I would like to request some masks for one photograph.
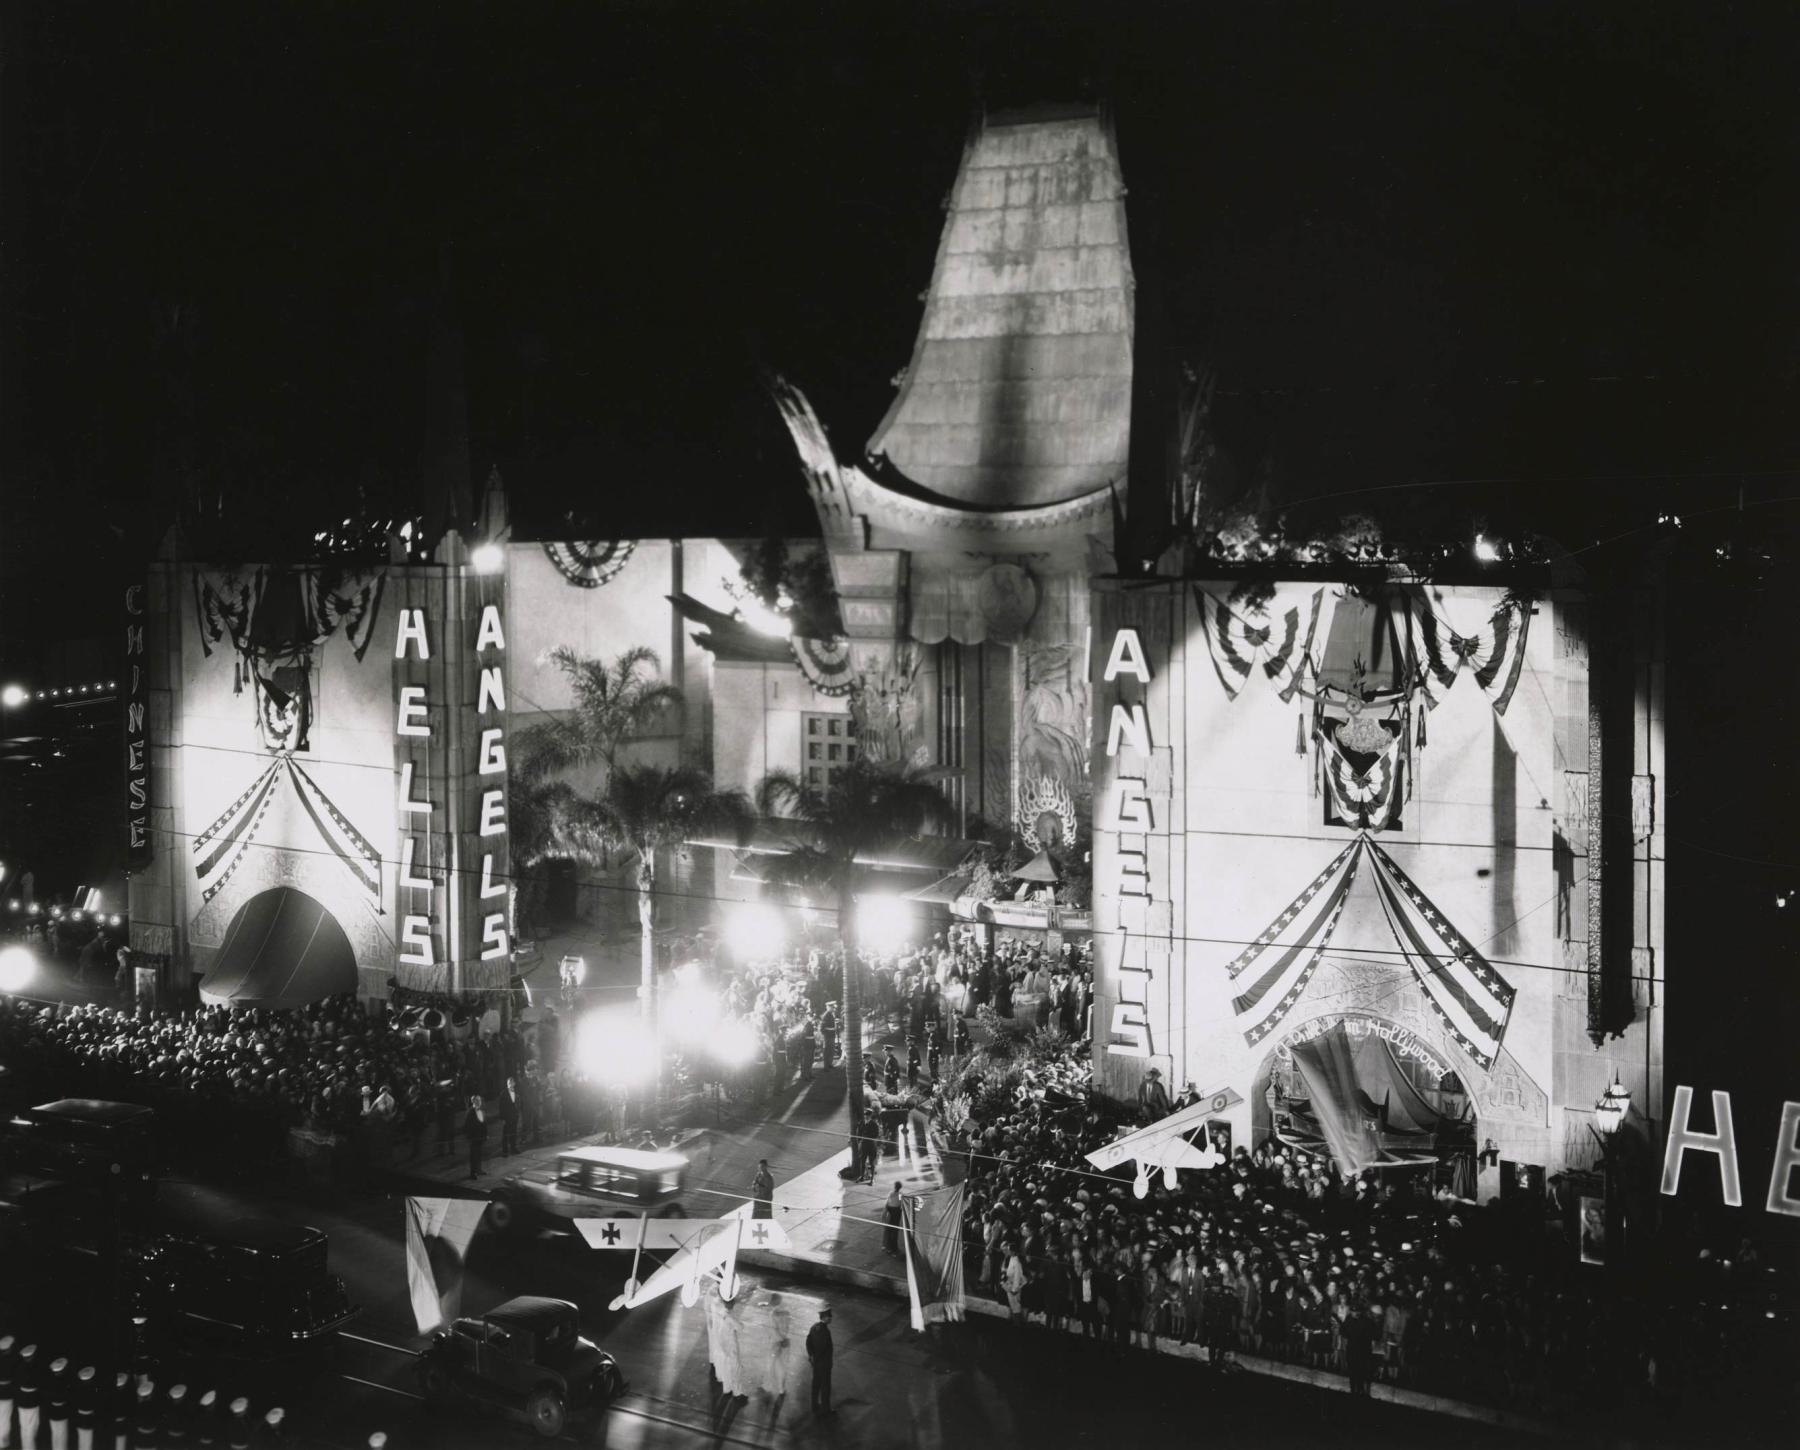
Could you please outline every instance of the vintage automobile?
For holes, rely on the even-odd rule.
[[[328,1271],[329,1236],[315,1228],[247,1217],[204,1235],[154,1235],[135,1241],[127,1257],[126,1285],[135,1308],[168,1328],[179,1339],[250,1358],[271,1358],[300,1351],[325,1339],[360,1314],[360,1306],[351,1303],[342,1279]]]
[[[550,1228],[573,1233],[572,1219],[646,1213],[658,1217],[683,1217],[686,1213],[678,1201],[688,1160],[680,1154],[611,1147],[581,1147],[559,1153],[553,1173],[510,1175],[495,1190],[487,1221],[499,1231]]]
[[[6,1123],[4,1153],[8,1172],[22,1171],[120,1190],[131,1202],[143,1205],[154,1200],[159,1176],[153,1108],[107,1100],[69,1098],[21,1110]]]
[[[542,1437],[560,1436],[572,1415],[603,1411],[629,1388],[613,1356],[579,1334],[577,1306],[569,1301],[521,1295],[478,1317],[456,1319],[446,1332],[438,1332],[418,1363],[419,1380],[428,1397],[441,1398],[454,1390],[519,1415]]]

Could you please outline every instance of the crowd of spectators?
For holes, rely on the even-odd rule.
[[[1273,1142],[1231,1149],[1218,1169],[1182,1171],[1172,1192],[1156,1172],[1146,1198],[1135,1197],[1129,1170],[1099,1174],[1084,1156],[1138,1125],[1092,1097],[1079,1045],[1053,1045],[1005,1068],[1005,1091],[975,1079],[954,1086],[972,1111],[953,1139],[969,1155],[964,1241],[968,1285],[1007,1301],[1015,1319],[1078,1332],[1123,1351],[1186,1343],[1203,1344],[1220,1364],[1239,1353],[1347,1371],[1356,1390],[1377,1377],[1429,1391],[1553,1415],[1667,1401],[1723,1377],[1752,1382],[1774,1343],[1772,1280],[1747,1242],[1728,1259],[1688,1242],[1667,1251],[1691,1272],[1630,1282],[1580,1263],[1560,1224],[1454,1198],[1425,1170],[1344,1179],[1331,1164]]]
[[[0,1053],[22,1090],[142,1102],[158,1109],[163,1135],[175,1148],[223,1149],[247,1164],[278,1154],[296,1131],[315,1143],[332,1138],[372,1161],[455,1151],[471,1098],[496,1105],[510,1079],[518,1108],[517,1143],[525,1147],[544,1135],[597,1131],[609,1125],[607,1097],[562,1050],[562,1026],[552,1007],[528,1030],[501,1024],[500,1012],[470,1013],[465,1005],[442,1003],[432,1031],[408,1011],[373,1015],[348,994],[295,1009],[234,1011],[214,1005],[155,1015],[102,1006],[48,1006],[22,998],[0,999]],[[434,1004],[421,998],[410,1005],[430,1013]]]

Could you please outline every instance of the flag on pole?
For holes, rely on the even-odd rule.
[[[929,1322],[960,1322],[965,1318],[962,1242],[963,1183],[915,1197],[901,1197],[908,1284],[912,1328],[922,1331]]]
[[[468,1246],[489,1204],[487,1199],[408,1198],[406,1202],[407,1222],[407,1267],[410,1296],[419,1333],[428,1333],[450,1323],[459,1313],[464,1264]]]

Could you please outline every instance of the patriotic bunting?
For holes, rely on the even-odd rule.
[[[1240,585],[1223,601],[1196,586],[1195,599],[1215,670],[1229,698],[1235,699],[1255,672],[1277,685],[1281,701],[1290,701],[1302,682],[1317,631],[1326,590],[1320,588],[1309,595],[1279,591],[1265,602],[1254,602],[1250,586]]]
[[[362,660],[372,640],[385,582],[386,569],[362,572],[306,571],[300,576],[306,617],[310,622],[315,644],[340,631],[352,646],[357,662]]]
[[[1321,760],[1320,766],[1328,801],[1328,819],[1334,824],[1372,831],[1386,829],[1397,816],[1405,795],[1399,785],[1404,772],[1405,734],[1393,735],[1367,766],[1359,769],[1332,734],[1320,729]]]
[[[1485,1069],[1491,1067],[1503,1039],[1516,991],[1500,974],[1456,929],[1379,845],[1364,837],[1374,865],[1373,879],[1399,946],[1425,991],[1426,1004],[1457,1043]]]
[[[1232,1001],[1236,1015],[1252,1019],[1245,1033],[1246,1042],[1252,1046],[1270,1033],[1292,1011],[1319,966],[1339,920],[1359,862],[1361,837],[1347,845],[1314,881],[1227,967],[1231,978],[1249,983]]]
[[[579,541],[575,542],[545,542],[543,546],[545,553],[568,582],[582,588],[598,588],[608,583],[622,571],[635,549],[635,541]]]
[[[1413,599],[1408,615],[1414,653],[1419,663],[1419,683],[1429,706],[1435,707],[1438,694],[1449,690],[1466,670],[1489,697],[1497,714],[1504,715],[1521,675],[1531,611],[1530,605],[1511,600],[1502,603],[1479,630],[1467,636],[1456,633],[1422,595]]]
[[[789,642],[798,667],[811,685],[822,694],[833,697],[847,696],[853,691],[856,676],[852,667],[850,642],[846,639],[827,640],[793,637]]]
[[[254,783],[195,839],[190,850],[200,858],[193,869],[202,887],[202,900],[209,901],[226,885],[245,857],[278,793],[281,779],[290,779],[300,804],[330,849],[356,880],[379,904],[381,892],[381,854],[353,825],[291,756],[284,756],[270,764]]]
[[[1258,937],[1226,967],[1231,980],[1249,984],[1232,999],[1236,1016],[1248,1020],[1244,1040],[1252,1047],[1271,1034],[1299,1001],[1328,948],[1361,865],[1366,856],[1377,893],[1401,953],[1424,990],[1426,1004],[1453,1039],[1484,1069],[1490,1068],[1500,1050],[1516,990],[1455,928],[1372,837],[1358,835]]]
[[[243,650],[248,644],[252,619],[264,586],[263,571],[258,568],[247,578],[234,571],[205,571],[196,569],[193,578],[196,610],[203,653],[210,657],[213,645],[229,640],[234,648]]]

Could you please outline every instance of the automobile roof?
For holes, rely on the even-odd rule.
[[[245,1217],[228,1223],[208,1235],[213,1241],[258,1252],[281,1254],[312,1244],[325,1241],[328,1236],[318,1229],[305,1225],[285,1223],[270,1219]]]
[[[689,1161],[681,1154],[614,1147],[581,1147],[558,1154],[558,1160],[579,1160],[607,1166],[626,1168],[641,1172],[656,1172],[684,1169]]]
[[[497,1322],[535,1333],[566,1323],[578,1315],[577,1306],[571,1302],[542,1296],[519,1296],[487,1311],[481,1317],[486,1320]]]
[[[66,1098],[27,1109],[27,1116],[34,1119],[56,1121],[75,1121],[105,1125],[132,1125],[154,1119],[154,1109],[136,1104],[86,1098]]]

